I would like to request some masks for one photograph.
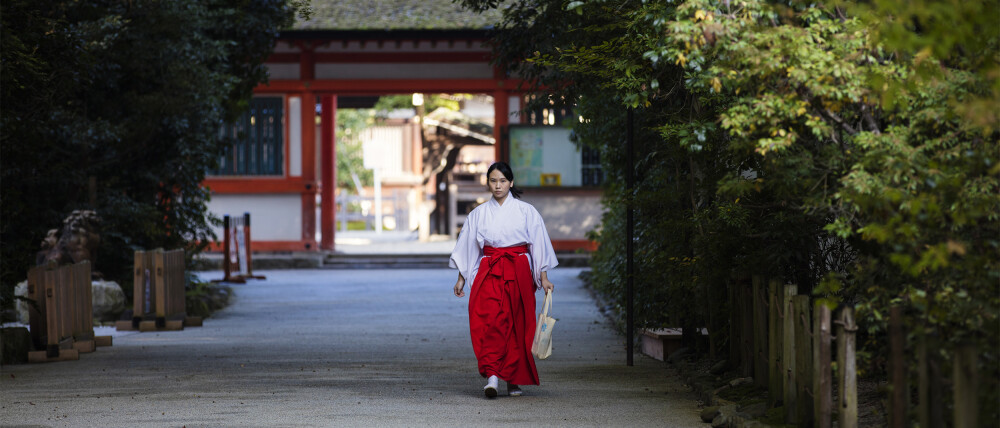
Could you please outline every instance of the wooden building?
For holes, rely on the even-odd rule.
[[[256,88],[250,111],[237,123],[225,128],[223,132],[244,136],[225,153],[219,170],[211,173],[204,183],[214,193],[208,209],[217,215],[251,213],[253,222],[254,251],[331,251],[335,249],[335,121],[337,108],[350,108],[378,96],[415,93],[478,94],[493,97],[493,134],[495,159],[510,160],[510,134],[512,127],[532,128],[528,122],[543,122],[552,114],[526,115],[521,112],[522,98],[518,81],[502,75],[489,63],[488,26],[498,15],[479,15],[458,9],[450,0],[343,2],[313,2],[314,16],[308,21],[299,21],[293,29],[282,32],[268,61],[269,82]],[[592,247],[584,233],[600,224],[600,190],[594,186],[582,186],[579,180],[568,180],[577,184],[566,186],[526,186],[525,199],[543,214],[557,250],[566,251]],[[419,161],[411,149],[410,163],[416,167]]]

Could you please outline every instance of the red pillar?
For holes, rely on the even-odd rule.
[[[316,98],[314,93],[307,91],[302,94],[302,178],[305,183],[302,195],[302,239],[305,243],[305,250],[318,250],[315,238],[316,224],[316,197],[318,190],[316,168],[316,116],[315,112]],[[312,47],[308,42],[300,45],[302,51],[300,58],[300,79],[308,85],[310,81],[314,79],[315,63]]]
[[[322,95],[321,100],[321,171],[320,179],[321,183],[321,249],[331,251],[335,250],[335,215],[336,207],[335,203],[336,173],[336,140],[335,136],[336,104],[337,99],[336,95]]]
[[[315,94],[306,91],[302,96],[302,177],[304,184],[304,188],[302,192],[302,239],[305,243],[305,250],[318,250],[315,238],[316,226],[316,196],[318,192],[318,186],[316,170],[316,129]]]
[[[495,118],[494,121],[494,134],[495,142],[494,146],[495,152],[495,161],[508,161],[505,156],[508,149],[502,138],[507,129],[509,121],[509,94],[505,91],[499,90],[493,93],[494,99]]]

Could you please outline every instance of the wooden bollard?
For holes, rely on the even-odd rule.
[[[890,307],[889,328],[888,332],[890,353],[889,378],[891,388],[889,416],[888,421],[890,428],[902,428],[906,426],[906,416],[908,412],[908,391],[905,358],[905,333],[903,329],[903,315],[901,306]]]
[[[769,283],[769,296],[767,308],[769,313],[768,328],[769,333],[768,342],[768,360],[769,364],[768,371],[768,407],[773,408],[783,400],[783,377],[784,363],[782,359],[782,344],[783,318],[781,318],[783,297],[783,289],[781,281],[772,279]]]
[[[831,344],[832,337],[831,330],[832,317],[830,308],[821,302],[817,302],[814,307],[813,360],[813,386],[815,427],[822,428],[830,428],[832,416],[832,401]]]
[[[753,281],[753,328],[754,370],[753,377],[756,385],[763,387],[767,387],[769,382],[768,373],[768,332],[767,287],[762,278],[754,276]]]
[[[784,289],[784,295],[782,301],[784,318],[783,319],[783,337],[782,342],[783,348],[782,361],[784,365],[783,374],[783,399],[785,423],[795,424],[797,419],[796,406],[796,395],[797,391],[796,387],[795,332],[796,325],[792,300],[797,291],[797,285],[785,284]]]
[[[810,299],[808,295],[798,295],[793,297],[795,329],[795,361],[796,415],[796,422],[801,426],[812,426],[813,420],[813,407],[812,380],[813,372],[811,319],[810,312]]]
[[[856,336],[857,326],[854,320],[854,312],[852,308],[846,307],[840,310],[840,317],[837,327],[837,355],[839,385],[838,389],[839,397],[838,426],[842,428],[857,428],[858,422],[857,379],[856,350]]]
[[[978,371],[978,356],[976,346],[966,342],[957,348],[953,361],[954,401],[954,428],[973,428],[978,427],[978,383],[977,379]]]

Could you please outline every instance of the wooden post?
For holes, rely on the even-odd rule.
[[[740,313],[742,306],[739,302],[737,279],[735,276],[731,276],[727,282],[728,296],[728,301],[730,306],[729,317],[729,366],[735,370],[739,370],[742,364],[741,360],[740,345],[742,341],[741,334],[742,330],[739,325],[741,318]]]
[[[162,249],[157,249],[152,252],[153,258],[153,287],[155,299],[155,326],[158,328],[164,328],[166,324],[167,286],[165,282],[165,267],[164,253]]]
[[[133,311],[132,328],[138,329],[140,323],[150,308],[148,302],[150,302],[149,289],[148,267],[145,262],[147,254],[143,251],[134,251],[133,299]]]
[[[232,223],[230,215],[224,215],[223,222],[223,231],[224,235],[223,248],[223,264],[224,276],[223,281],[229,281],[231,276],[232,266],[231,266],[232,244],[232,233],[231,231]]]
[[[795,341],[798,346],[795,347],[795,367],[796,411],[797,415],[796,422],[801,426],[813,426],[813,398],[812,383],[813,369],[812,344],[813,340],[812,335],[810,311],[810,299],[808,295],[795,295],[793,299],[795,326]]]
[[[944,389],[937,350],[940,344],[934,332],[928,334],[924,332],[918,335],[917,349],[918,371],[918,401],[917,406],[918,420],[921,428],[941,428],[945,427],[944,418],[944,406],[943,393]]]
[[[784,287],[783,306],[784,310],[783,329],[783,353],[782,360],[784,364],[783,379],[783,403],[786,423],[795,424],[797,420],[796,405],[796,388],[795,331],[794,312],[792,300],[797,291],[797,285],[787,284]]]
[[[940,342],[936,332],[928,336],[928,356],[929,394],[928,398],[929,412],[929,422],[927,426],[930,428],[941,428],[945,427],[944,399],[945,393],[944,379],[941,368],[941,361],[937,352],[930,352],[931,350],[938,349]]]
[[[250,213],[245,211],[243,221],[244,225],[243,228],[244,232],[245,254],[247,270],[247,274],[243,276],[246,278],[259,279],[266,279],[266,277],[261,275],[256,275],[253,273],[252,254],[252,250]]]
[[[857,381],[855,338],[857,327],[854,321],[853,309],[847,306],[841,310],[836,335],[837,339],[839,388],[838,387],[839,396],[838,427],[843,428],[857,428],[858,424]]]
[[[769,315],[768,329],[769,333],[768,342],[768,360],[769,364],[768,371],[768,407],[773,408],[783,400],[782,376],[784,365],[782,358],[782,338],[783,320],[782,315],[783,290],[781,281],[772,279],[769,283],[769,297],[767,306]]]
[[[978,387],[977,378],[978,372],[977,350],[974,344],[966,343],[959,346],[956,350],[953,363],[954,399],[954,428],[974,428],[978,426]]]
[[[831,312],[829,307],[821,302],[817,302],[814,309],[813,358],[814,373],[813,378],[814,412],[815,426],[819,428],[830,428],[832,423],[832,384],[831,361]]]
[[[755,319],[754,302],[755,304],[753,285],[747,280],[750,278],[741,278],[740,283],[740,298],[739,302],[742,307],[741,314],[741,346],[742,376],[752,378],[756,360],[754,339],[755,335],[754,323]]]
[[[930,381],[929,380],[929,362],[927,344],[927,336],[922,332],[917,335],[916,352],[917,359],[918,381],[917,411],[919,424],[920,428],[926,428],[930,426],[930,403],[928,402]]]
[[[902,428],[906,426],[906,419],[908,403],[907,396],[905,353],[905,334],[903,330],[903,318],[902,307],[893,305],[890,309],[889,327],[888,331],[890,351],[890,382],[891,388],[889,416],[889,426],[893,428]]]
[[[768,356],[769,350],[767,342],[768,335],[767,289],[762,278],[754,275],[753,280],[753,297],[752,301],[753,313],[753,324],[754,368],[753,377],[756,385],[763,387],[767,387],[769,382],[768,371]]]

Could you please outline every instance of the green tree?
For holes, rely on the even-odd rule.
[[[687,0],[675,2],[595,1],[514,2],[506,9],[496,47],[501,65],[539,85],[532,88],[551,95],[544,101],[575,105],[587,120],[574,126],[582,143],[603,146],[604,164],[612,178],[605,200],[609,209],[597,238],[602,242],[594,263],[597,286],[621,299],[623,206],[628,201],[636,208],[639,324],[659,324],[692,317],[712,327],[714,315],[705,303],[733,274],[760,273],[790,280],[819,299],[857,306],[868,333],[867,352],[884,353],[884,315],[891,305],[905,306],[913,333],[935,332],[944,338],[942,356],[961,341],[979,344],[982,371],[990,381],[981,403],[995,402],[1000,295],[1000,168],[998,164],[998,30],[994,22],[997,1],[908,3],[895,1],[825,5],[801,2]],[[637,107],[639,159],[633,172],[621,160],[621,106]],[[622,172],[638,177],[633,195],[622,195]],[[983,421],[999,419],[992,406],[983,406]],[[494,7],[495,2],[470,0],[462,3],[481,8]],[[599,106],[611,100],[620,108]]]
[[[278,30],[289,26],[300,4],[273,0],[35,2],[14,0],[2,4],[2,39],[0,43],[3,115],[0,121],[2,144],[2,264],[0,275],[4,296],[9,297],[13,284],[23,278],[47,229],[58,227],[72,209],[95,208],[103,220],[103,234],[96,269],[121,283],[130,283],[131,251],[142,248],[187,248],[190,254],[201,250],[213,237],[205,205],[209,195],[200,185],[207,171],[214,166],[220,149],[219,125],[235,118],[247,105],[253,87],[266,77],[261,64],[273,46]],[[87,185],[90,176],[97,180],[96,201],[89,201]]]
[[[338,109],[337,114],[337,180],[339,188],[352,192],[359,192],[358,186],[371,186],[373,182],[373,175],[372,171],[364,167],[361,136],[362,132],[374,123],[375,112],[370,109]]]

